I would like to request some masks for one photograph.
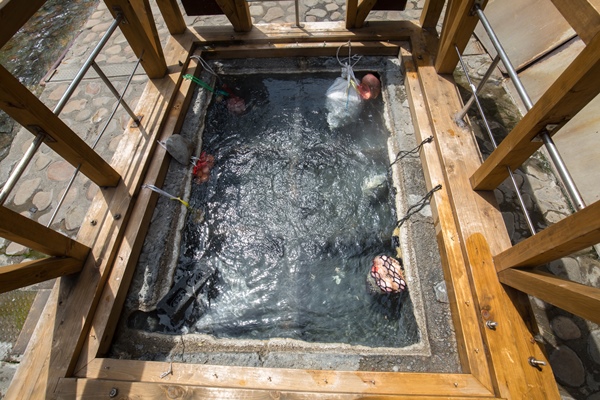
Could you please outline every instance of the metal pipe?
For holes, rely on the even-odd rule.
[[[585,208],[585,203],[558,150],[548,132],[541,132],[540,135],[561,179],[575,206],[579,210]],[[479,6],[475,4],[474,9],[503,62],[512,81],[528,112],[533,108],[533,104],[507,55],[502,46],[485,15]]]
[[[121,94],[117,93],[118,97],[118,101],[110,115],[105,124],[96,138],[91,148],[94,149],[105,132],[107,128],[118,108],[120,104],[126,104],[122,101],[125,94],[140,63],[142,58],[140,57],[137,62],[132,72],[129,77],[123,90]],[[57,215],[59,211],[81,168],[81,164],[79,164],[74,172],[57,205],[50,219],[47,223],[47,227],[50,227]],[[139,123],[139,117],[136,122]]]
[[[77,87],[85,75],[97,56],[111,37],[112,33],[115,31],[122,19],[122,15],[119,13],[106,32],[82,66],[75,77],[55,107],[53,111],[55,115],[59,115]]]
[[[496,149],[497,145],[488,122],[485,116],[483,108],[477,95],[477,89],[471,80],[464,62],[457,46],[455,44],[455,49],[458,55],[459,61],[467,79],[472,92],[472,96],[477,106],[479,112],[484,122],[484,125],[494,149]],[[507,170],[516,194],[523,211],[529,230],[532,235],[536,235],[536,230],[530,217],[526,206],[517,184],[515,177],[511,169],[507,166]]]
[[[116,98],[118,99],[120,103],[126,111],[132,118],[136,124],[140,123],[139,117],[135,115],[135,113],[122,98],[117,90],[104,73],[98,65],[94,62],[92,62],[91,66],[96,71],[98,75],[103,81]],[[137,70],[137,64],[136,67]]]
[[[512,64],[494,31],[482,10],[478,5],[475,5],[474,9],[494,46],[499,56],[502,60],[513,83],[518,93],[525,105],[528,111],[533,107],[533,104],[525,89]]]
[[[21,160],[12,172],[9,177],[7,181],[3,187],[0,196],[0,206],[2,206],[8,197],[8,196],[27,167],[46,137],[46,132],[41,132],[36,135],[34,140],[29,147]]]
[[[295,4],[295,19],[296,23],[295,27],[300,28],[302,28],[302,26],[300,23],[300,17],[299,4],[299,0],[294,0]]]
[[[500,56],[496,56],[482,79],[479,83],[476,89],[476,93],[478,94],[482,91],[484,86],[487,82],[494,70],[497,66],[500,60]],[[472,105],[474,101],[475,96],[473,93],[467,102],[466,102],[464,106],[455,116],[455,121],[457,122],[462,121],[468,110]]]
[[[554,142],[547,132],[542,132],[540,135],[552,160],[554,163],[559,174],[565,185],[566,189],[574,203],[575,209],[580,210],[586,207],[586,205],[573,180],[562,158],[559,153],[557,148]]]

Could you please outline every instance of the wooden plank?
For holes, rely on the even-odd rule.
[[[57,399],[71,399],[75,398],[98,399],[106,399],[111,391],[116,391],[119,398],[162,399],[166,398],[175,399],[240,399],[267,400],[278,399],[301,400],[319,399],[348,400],[360,399],[369,400],[382,399],[399,400],[414,399],[413,395],[373,395],[338,393],[284,391],[277,389],[268,390],[242,389],[191,386],[178,383],[167,384],[163,383],[101,381],[71,378],[62,380],[58,388]],[[429,396],[418,397],[422,400],[436,400],[449,397]],[[470,400],[481,399],[481,397],[451,397],[458,400]]]
[[[126,227],[124,238],[107,283],[95,313],[94,318],[82,349],[75,371],[80,370],[92,360],[106,353],[110,346],[130,284],[136,268],[138,258],[142,248],[158,196],[154,192],[146,190],[140,192],[136,200],[131,218]],[[164,141],[177,130],[185,115],[195,87],[190,80],[183,80],[177,92],[177,96],[169,113],[168,120],[161,132],[159,140]],[[160,146],[155,149],[150,166],[143,181],[161,187],[168,169],[170,159],[164,147]],[[184,73],[195,74],[197,63],[193,58]]]
[[[146,36],[150,41],[157,57],[164,60],[164,55],[162,49],[162,47],[153,16],[152,10],[149,3],[149,0],[129,0],[130,3],[138,18]]]
[[[501,282],[514,288],[538,298],[542,300],[597,324],[600,323],[600,289],[584,285],[578,283],[563,279],[551,274],[539,271],[531,271],[516,269],[510,269],[502,271],[498,275]]]
[[[59,233],[5,207],[0,207],[0,236],[28,247],[35,250],[51,256],[69,257],[81,261],[85,260],[90,250],[89,247],[60,233]]]
[[[179,7],[177,0],[156,0],[158,6],[162,15],[166,25],[171,35],[175,35],[184,33],[186,31],[187,27],[180,8]]]
[[[0,48],[4,46],[14,35],[35,13],[45,2],[47,0],[31,0],[24,2],[21,0],[2,0],[0,3]]]
[[[367,17],[370,12],[373,8],[377,2],[377,0],[362,0],[358,6],[356,15],[355,28],[362,28]]]
[[[346,29],[343,22],[303,22],[303,28],[296,27],[292,24],[255,24],[250,32],[232,32],[230,28],[221,26],[206,26],[190,28],[196,36],[199,45],[208,46],[222,44],[243,43],[248,45],[285,43],[290,44],[315,43],[326,44],[330,42],[346,42],[350,40],[358,42],[375,41],[384,42],[388,40],[393,41],[405,41],[410,39],[412,35],[420,31],[420,26],[412,21],[370,21],[369,25],[353,32]]]
[[[341,42],[329,41],[325,43],[282,43],[260,44],[234,45],[215,45],[203,53],[207,59],[216,59],[239,58],[249,57],[253,58],[274,57],[306,57],[329,56],[334,57],[340,47],[347,45],[347,42]],[[356,55],[387,56],[394,56],[398,54],[401,42],[397,41],[387,41],[385,42],[352,42],[352,53]]]
[[[552,2],[577,33],[582,40],[588,45],[595,35],[600,31],[600,0],[552,0]]]
[[[532,368],[528,363],[528,356],[545,359],[542,348],[536,343],[517,309],[500,284],[493,263],[492,255],[509,247],[510,243],[501,215],[492,192],[475,192],[471,190],[468,178],[481,162],[478,148],[472,132],[457,125],[452,118],[454,111],[462,107],[452,75],[439,76],[426,57],[417,58],[418,72],[434,134],[436,146],[442,164],[446,185],[452,205],[463,253],[467,261],[467,267],[475,297],[474,306],[481,317],[480,322],[488,356],[493,366],[492,377],[498,395],[509,398],[529,398],[560,399],[550,367],[539,370]],[[496,330],[486,329],[483,324],[487,321],[495,321],[500,325]]]
[[[436,233],[450,304],[459,354],[463,371],[471,374],[491,391],[493,386],[491,380],[490,369],[484,349],[485,347],[479,325],[480,316],[474,306],[474,301],[465,260],[462,251],[459,236],[455,222],[443,172],[435,144],[430,144],[423,147],[420,154],[428,191],[439,184],[443,187],[435,192],[431,200],[431,205]],[[419,143],[433,135],[417,72],[411,55],[403,52],[403,61],[406,73],[405,78],[405,84],[417,141]],[[427,57],[427,53],[424,48],[420,53],[421,57]],[[418,43],[413,42],[413,48],[418,47]]]
[[[136,114],[145,115],[140,128],[128,127],[113,159],[113,164],[122,172],[123,178],[116,188],[102,190],[95,198],[84,221],[96,220],[102,222],[94,226],[88,223],[83,223],[78,236],[80,241],[92,244],[92,253],[78,277],[72,280],[61,278],[53,290],[52,296],[58,300],[49,304],[26,353],[17,371],[7,394],[7,398],[23,399],[30,398],[45,398],[51,396],[60,378],[67,376],[72,372],[89,329],[92,317],[124,233],[123,227],[130,215],[133,203],[132,199],[138,192],[159,132],[165,116],[172,104],[172,97],[180,80],[182,66],[178,66],[178,60],[186,59],[193,45],[193,35],[187,35],[176,38],[170,38],[165,48],[171,72],[164,79],[148,82],[136,109]]]
[[[458,56],[454,46],[456,45],[462,54],[479,20],[476,15],[470,15],[476,0],[452,0],[445,18],[435,64],[436,71],[441,74],[451,74],[458,63]],[[483,10],[488,0],[483,0],[480,5]]]
[[[0,267],[0,294],[8,291],[24,287],[62,276],[80,272],[84,262],[70,257],[66,258],[51,257],[43,259],[23,262],[22,263]]]
[[[593,204],[561,220],[533,236],[526,239],[500,253],[493,258],[498,272],[509,268],[522,267],[533,267],[547,263],[594,245],[600,242],[600,200]]]
[[[567,41],[576,36],[575,32],[549,0],[490,0],[485,9],[485,14],[500,41],[512,64],[517,71],[521,71],[533,62]],[[475,29],[475,34],[492,58],[496,57],[497,51],[482,24],[478,24]],[[504,63],[500,63],[499,68],[503,73],[507,73]]]
[[[32,93],[4,68],[0,65],[0,107],[17,122],[26,128],[35,135],[43,131],[52,138],[45,143],[63,158],[75,167],[81,164],[81,172],[99,186],[115,186],[120,178],[119,174],[59,118],[50,110]]]
[[[142,23],[136,14],[136,11],[128,0],[103,0],[114,18],[120,13],[124,16],[126,23],[120,24],[120,28],[128,43],[137,57],[142,59],[141,64],[149,78],[162,78],[167,72],[167,67],[164,57],[162,57],[155,51],[154,40],[147,35]]]
[[[356,21],[358,5],[358,0],[346,0],[346,8],[345,27],[348,29],[352,29],[356,28]]]
[[[423,6],[422,13],[420,17],[420,24],[423,29],[431,29],[435,30],[440,18],[443,9],[445,4],[445,0],[426,0]]]
[[[173,383],[198,386],[243,389],[320,392],[325,393],[354,393],[384,395],[399,394],[417,396],[470,396],[489,397],[493,395],[470,374],[445,374],[350,371],[312,370],[244,367],[144,361],[105,359],[94,359],[84,370],[78,372],[77,376],[95,380],[134,381],[169,384]],[[173,373],[161,378],[162,374],[172,367]]]
[[[515,127],[486,160],[481,167],[476,170],[471,178],[472,187],[476,190],[493,190],[508,176],[507,168],[516,169],[538,149],[541,143],[532,141],[539,133],[549,125],[556,126],[549,134],[554,134],[567,122],[589,103],[600,91],[600,35],[598,33],[534,105],[532,109],[519,121]]]

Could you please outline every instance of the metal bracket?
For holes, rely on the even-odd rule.
[[[476,13],[476,9],[481,9],[484,0],[475,0],[473,6],[469,12],[469,16],[474,16]]]
[[[42,139],[44,143],[53,143],[57,142],[57,140],[47,133],[44,129],[37,125],[27,125],[26,128],[27,129],[31,132],[39,136],[40,136],[44,137]]]
[[[120,6],[113,6],[112,9],[115,15],[115,19],[121,20],[120,21],[120,23],[124,24],[128,24],[128,22],[122,9]]]

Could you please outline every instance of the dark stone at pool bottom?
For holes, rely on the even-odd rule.
[[[215,156],[216,162],[208,183],[192,187],[191,205],[204,208],[207,218],[203,225],[188,221],[181,250],[181,266],[177,272],[179,279],[172,290],[157,304],[157,311],[133,313],[129,319],[129,327],[167,333],[193,332],[210,334],[216,337],[264,339],[279,337],[298,339],[310,342],[358,344],[377,347],[402,347],[416,342],[419,337],[409,296],[372,295],[365,287],[366,275],[374,256],[381,254],[395,255],[391,244],[396,218],[394,212],[394,194],[388,177],[387,132],[384,127],[381,101],[366,104],[362,113],[353,125],[331,130],[326,121],[327,112],[323,91],[334,76],[313,75],[254,76],[242,83],[231,77],[223,77],[253,106],[242,116],[230,114],[223,103],[215,102],[207,114],[204,150]]]

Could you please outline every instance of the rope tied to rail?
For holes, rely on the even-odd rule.
[[[402,226],[411,216],[422,210],[425,206],[429,204],[430,200],[434,193],[442,188],[442,184],[439,184],[433,188],[418,202],[410,207],[404,217],[400,219],[397,223],[398,228]]]
[[[395,164],[403,159],[409,155],[418,154],[423,146],[427,143],[431,143],[433,140],[433,136],[429,136],[429,137],[425,139],[417,146],[414,149],[410,150],[403,150],[397,153],[397,154],[394,161],[388,166],[391,167]]]

